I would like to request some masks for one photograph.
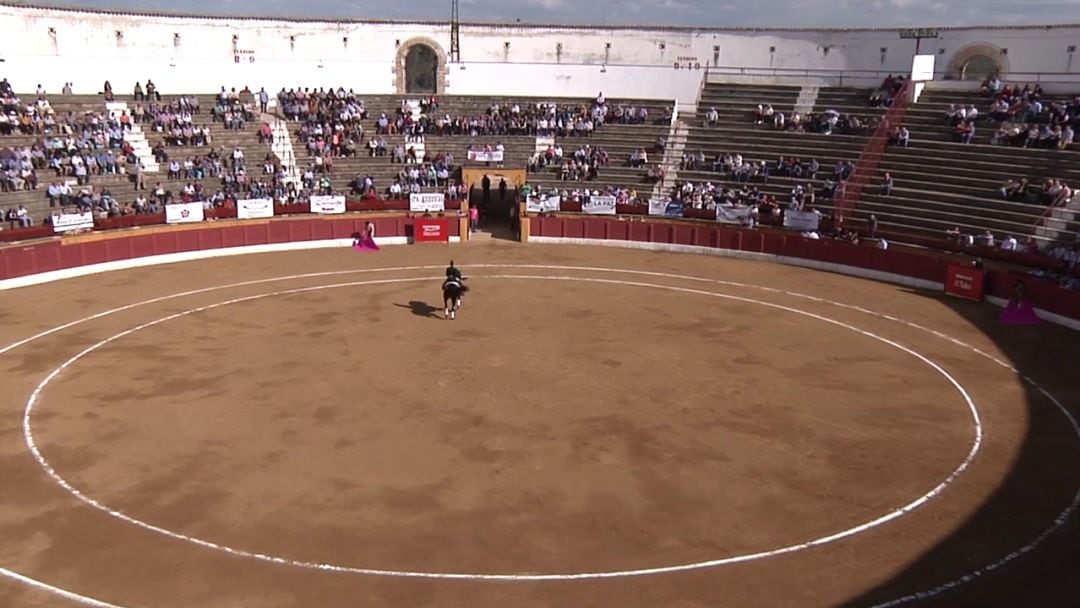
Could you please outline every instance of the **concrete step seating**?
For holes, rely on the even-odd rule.
[[[1059,178],[1080,187],[1080,154],[1074,151],[1032,150],[975,144],[967,145],[951,142],[951,129],[941,118],[950,103],[974,103],[984,111],[989,101],[974,94],[927,90],[920,102],[909,109],[905,122],[911,133],[910,148],[889,148],[854,217],[859,220],[874,212],[882,227],[938,234],[955,226],[970,232],[1006,232],[1021,237],[1036,235],[1036,227],[1046,210],[1043,205],[1001,200],[997,190],[1006,179],[1028,178],[1036,186],[1048,178]],[[815,157],[822,166],[824,178],[838,160],[856,161],[869,138],[863,135],[852,135],[779,132],[768,126],[755,126],[753,117],[758,104],[769,103],[779,111],[791,112],[800,96],[800,87],[768,85],[707,84],[702,92],[697,115],[691,119],[687,148],[689,152],[704,151],[710,160],[719,152],[741,153],[747,159],[775,161],[779,156],[798,156],[805,161]],[[870,89],[825,87],[818,89],[813,112],[834,109],[842,114],[879,115],[885,110],[867,107]],[[891,196],[880,196],[876,186],[885,170],[891,173],[896,183]],[[773,178],[763,190],[788,196],[791,182]],[[716,182],[717,175],[711,172],[681,172],[681,179]],[[705,126],[705,113],[714,106],[721,118],[716,126]],[[1041,241],[1054,239],[1043,231],[1037,235]],[[830,201],[822,201],[819,208],[830,209]]]

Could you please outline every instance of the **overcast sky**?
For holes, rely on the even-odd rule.
[[[462,21],[508,21],[592,24],[652,24],[730,26],[870,27],[974,25],[1057,24],[1080,22],[1080,0],[617,0],[604,2],[573,0],[459,0]],[[316,18],[367,18],[444,20],[449,18],[451,0],[223,0],[62,0],[54,4],[121,10],[160,11],[207,14],[279,16],[298,16]]]

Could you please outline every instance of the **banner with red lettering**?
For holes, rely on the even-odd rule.
[[[416,219],[414,225],[414,242],[449,242],[449,220],[445,219]]]
[[[959,265],[950,265],[947,269],[947,276],[945,284],[945,292],[948,294],[977,301],[982,301],[986,270]]]

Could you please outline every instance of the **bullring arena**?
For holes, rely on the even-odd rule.
[[[462,23],[451,23],[184,16],[0,5],[0,30],[13,47],[3,58],[0,209],[0,338],[0,608],[383,607],[709,607],[1080,606],[1080,385],[1074,376],[1080,355],[1080,201],[1073,126],[1080,127],[1080,83],[1071,66],[1080,25],[959,27],[932,30],[550,25]],[[455,319],[446,318],[440,287],[451,259],[470,286]],[[1037,137],[996,133],[1030,121]]]
[[[1072,557],[1080,442],[1071,412],[1077,386],[1065,374],[1078,349],[1071,330],[1046,326],[1004,333],[985,306],[946,300],[934,293],[800,268],[698,255],[494,242],[385,248],[369,256],[345,247],[218,258],[97,274],[5,292],[4,409],[4,605],[230,606],[464,605],[898,605],[921,593],[943,605],[992,605],[999,598],[1040,598],[1041,605],[1068,605]],[[437,279],[450,255],[465,269],[473,288],[456,321],[442,320]]]

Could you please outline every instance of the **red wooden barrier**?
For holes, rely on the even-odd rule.
[[[610,218],[581,216],[559,217],[548,216],[531,218],[530,231],[532,236],[644,241],[767,253],[800,258],[888,273],[945,284],[950,261],[937,255],[901,250],[880,250],[870,245],[854,245],[843,241],[807,239],[797,235],[771,233],[714,225],[683,225],[666,222],[629,221]],[[985,289],[987,294],[1004,298],[1009,297],[1017,280],[1022,278],[1025,282],[1029,299],[1038,308],[1075,319],[1080,319],[1080,293],[1064,289],[1053,283],[1002,271],[990,271],[986,273]]]

